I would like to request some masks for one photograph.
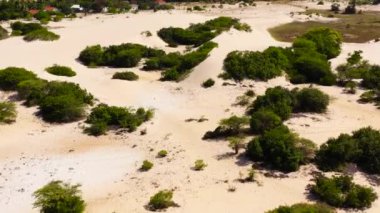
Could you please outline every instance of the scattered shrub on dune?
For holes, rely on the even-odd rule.
[[[375,89],[380,90],[380,66],[376,65],[373,65],[368,71],[363,74],[363,79],[361,83],[362,86],[369,89]]]
[[[311,186],[310,190],[312,194],[318,197],[321,201],[325,202],[330,205],[335,207],[346,208],[361,209],[365,209],[371,207],[372,203],[377,199],[377,195],[372,188],[362,186],[354,183],[351,177],[347,176],[333,176],[332,178],[328,178],[322,175],[315,178],[315,184]]]
[[[332,208],[329,206],[323,204],[315,203],[317,204],[302,203],[298,203],[290,206],[281,206],[273,210],[268,211],[265,213],[336,213],[336,211]]]
[[[215,83],[216,82],[212,79],[210,78],[208,79],[202,83],[202,87],[204,88],[208,88],[213,86]]]
[[[282,119],[277,114],[270,110],[262,109],[260,110],[255,112],[251,115],[250,122],[250,128],[253,134],[262,134],[266,131],[274,128],[282,124]]]
[[[206,23],[193,24],[189,27],[185,29],[181,28],[171,27],[167,28],[163,28],[157,32],[158,36],[164,41],[170,45],[168,46],[186,45],[190,45],[199,46],[211,40],[223,32],[229,30],[235,26],[239,30],[249,31],[250,29],[248,25],[241,24],[238,19],[236,19],[229,17],[220,17],[204,22]]]
[[[174,207],[178,205],[172,200],[173,196],[173,192],[168,190],[163,190],[161,191],[160,191],[150,198],[150,200],[148,204],[148,208],[153,211],[155,211],[169,208],[170,207]]]
[[[150,170],[153,166],[153,163],[147,160],[144,160],[142,166],[140,168],[141,171],[146,171]]]
[[[56,40],[60,38],[60,36],[54,33],[47,30],[47,28],[37,23],[23,23],[18,21],[11,24],[12,31],[12,35],[20,35],[24,36],[23,40],[28,41],[40,40],[45,41],[51,41]]]
[[[85,129],[85,132],[91,135],[97,136],[101,134],[105,134],[107,130],[109,130],[112,125],[116,128],[120,128],[125,129],[130,132],[134,131],[144,122],[150,120],[153,116],[153,110],[146,110],[142,108],[139,108],[136,110],[128,108],[112,106],[109,106],[105,104],[101,104],[92,109],[92,110],[86,121],[90,126]]]
[[[17,114],[16,109],[16,107],[14,103],[12,102],[4,101],[0,101],[0,124],[2,123],[6,123],[8,124],[14,122],[16,119]]]
[[[314,144],[307,140],[300,138],[295,134],[290,131],[286,126],[281,125],[277,127],[267,131],[262,135],[255,138],[248,144],[247,149],[247,154],[252,160],[256,161],[263,162],[267,165],[273,168],[284,172],[288,172],[297,171],[301,165],[309,162],[313,156],[313,151],[314,153],[316,147],[311,145]]]
[[[0,25],[0,40],[4,39],[8,37],[8,31],[2,27]]]
[[[167,156],[168,152],[165,150],[160,150],[157,154],[157,155],[159,158],[163,158]]]
[[[304,89],[297,90],[293,90],[292,93],[295,94],[295,101],[293,111],[296,112],[310,112],[321,113],[326,111],[329,103],[329,96],[324,93],[318,89],[314,88],[302,88]]]
[[[41,29],[43,30],[39,30],[33,31],[25,35],[23,39],[26,41],[32,41],[36,40],[47,41],[52,41],[57,40],[61,37],[60,36],[56,34],[45,29]]]
[[[11,24],[11,29],[15,32],[20,35],[25,35],[31,32],[39,30],[45,29],[41,24],[35,23],[23,23],[19,21],[18,21]]]
[[[199,171],[204,170],[205,167],[207,167],[207,165],[203,160],[199,159],[195,161],[194,165],[194,169],[195,171]]]
[[[134,73],[129,71],[124,71],[126,72],[117,72],[113,75],[112,79],[118,79],[122,80],[135,81],[139,79],[139,76]]]
[[[341,134],[338,138],[333,138],[329,139],[326,143],[322,145],[317,153],[316,158],[316,163],[318,166],[318,168],[324,171],[341,171],[345,168],[348,163],[355,163],[363,170],[368,173],[373,174],[380,174],[380,131],[368,127],[366,128],[362,128],[358,130],[353,132],[352,135],[345,134]]]
[[[18,84],[23,81],[37,79],[37,77],[34,73],[23,68],[13,67],[10,67],[0,70],[0,88],[3,90],[15,90]]]
[[[61,181],[52,181],[36,191],[32,194],[35,198],[34,207],[40,209],[40,211],[45,213],[50,212],[63,213],[67,212],[74,213],[80,213],[84,212],[86,206],[85,202],[81,197],[80,193],[81,193],[79,189],[80,185],[72,185],[65,183]]]
[[[45,69],[48,73],[59,76],[62,76],[71,77],[76,75],[75,71],[73,71],[70,67],[55,65],[52,66]]]

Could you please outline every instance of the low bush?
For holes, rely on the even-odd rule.
[[[194,166],[194,170],[199,171],[204,170],[205,167],[207,167],[207,165],[203,160],[199,159],[195,161]]]
[[[142,166],[140,168],[141,171],[146,171],[150,170],[153,166],[153,163],[147,160],[144,160]]]
[[[380,131],[368,127],[366,128],[362,128],[356,131],[354,131],[352,135],[342,134],[337,138],[333,138],[329,139],[326,143],[321,146],[319,151],[317,152],[315,160],[319,168],[324,171],[341,171],[345,168],[348,163],[355,163],[363,170],[368,173],[380,174]]]
[[[11,123],[15,121],[17,115],[16,108],[15,104],[12,102],[4,101],[0,101],[0,123],[7,123],[7,124]]]
[[[139,76],[134,73],[129,71],[124,71],[126,72],[117,72],[113,75],[112,79],[118,79],[122,80],[135,81],[139,79]]]
[[[61,181],[52,181],[36,191],[32,194],[35,198],[34,207],[39,208],[41,212],[61,212],[80,213],[84,212],[86,205],[84,201],[81,197],[79,189],[80,185],[72,185],[65,183]]]
[[[54,33],[44,29],[40,30],[37,30],[29,33],[25,35],[23,39],[26,41],[32,41],[36,40],[47,41],[52,41],[57,40],[61,37],[60,36]]]
[[[248,30],[248,27],[245,25],[239,24],[239,20],[234,18],[226,17],[220,17],[204,22],[206,23],[193,24],[189,27],[185,29],[172,27],[167,28],[163,28],[157,32],[158,36],[164,41],[170,45],[168,46],[186,45],[190,45],[199,46],[211,40],[223,32],[230,30],[233,26],[237,25],[237,29]]]
[[[168,152],[165,150],[160,150],[157,154],[157,155],[159,158],[163,158],[167,156]]]
[[[254,112],[251,117],[250,122],[250,128],[253,134],[263,134],[264,132],[274,128],[282,124],[282,119],[277,114],[270,110],[262,109],[261,110]]]
[[[377,194],[371,188],[362,186],[357,184],[353,183],[352,178],[348,176],[333,176],[332,178],[328,178],[322,175],[315,178],[315,184],[311,186],[311,193],[316,196],[322,201],[330,205],[335,207],[346,208],[363,209],[371,207],[372,202],[374,202],[377,198]]]
[[[252,160],[257,161],[263,162],[274,169],[276,169],[284,172],[288,172],[297,171],[301,165],[309,162],[313,156],[313,152],[315,151],[315,146],[312,146],[310,141],[305,140],[300,138],[289,130],[286,126],[280,126],[267,131],[262,135],[253,139],[247,146],[247,154]]]
[[[12,31],[12,35],[20,35],[24,36],[23,40],[28,41],[40,40],[43,41],[50,41],[57,40],[61,37],[60,36],[54,33],[47,30],[47,28],[42,26],[42,25],[35,23],[23,23],[18,21],[11,24]]]
[[[329,103],[329,96],[324,93],[318,89],[314,88],[304,88],[300,90],[295,90],[291,91],[295,94],[295,101],[294,105],[293,112],[310,112],[321,113],[326,111]]]
[[[376,65],[373,65],[368,71],[363,74],[362,86],[369,89],[375,89],[380,90],[380,66]]]
[[[92,110],[86,121],[90,126],[85,129],[85,132],[91,135],[97,136],[98,135],[103,134],[112,126],[116,128],[120,128],[125,129],[130,132],[134,131],[144,122],[150,120],[153,116],[153,110],[146,110],[142,108],[139,108],[136,110],[128,108],[112,106],[109,106],[105,104],[101,104],[92,109]]]
[[[172,200],[173,196],[173,192],[168,190],[163,190],[161,191],[160,191],[150,198],[150,200],[148,204],[148,208],[151,210],[155,211],[158,210],[167,209],[167,208],[176,206],[175,202]]]
[[[302,203],[298,203],[290,206],[281,206],[273,210],[268,211],[265,213],[336,213],[336,211],[332,208],[326,205],[317,203],[316,204]]]
[[[202,87],[204,88],[208,88],[213,86],[215,83],[216,82],[212,79],[210,78],[208,79],[202,83]]]
[[[23,23],[19,21],[18,21],[11,24],[11,28],[12,30],[17,32],[21,34],[19,35],[26,35],[34,31],[45,29],[41,24],[35,23]]]
[[[75,71],[73,71],[70,67],[55,65],[52,66],[45,69],[48,73],[59,76],[62,76],[71,77],[76,75]]]
[[[13,67],[10,67],[0,70],[0,89],[5,90],[15,90],[18,84],[23,81],[29,80],[33,80],[37,79],[37,77],[34,73],[23,68]]]

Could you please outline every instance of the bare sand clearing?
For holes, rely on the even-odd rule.
[[[143,125],[140,129],[147,128],[147,135],[140,136],[139,131],[129,134],[116,135],[112,133],[97,138],[84,135],[81,128],[83,122],[60,125],[46,124],[34,115],[37,109],[17,105],[18,117],[14,124],[0,126],[0,212],[38,212],[32,206],[32,192],[48,182],[57,179],[81,184],[84,198],[88,204],[86,212],[145,212],[144,206],[152,195],[161,189],[174,189],[174,200],[182,207],[170,208],[167,212],[263,212],[281,205],[307,201],[306,187],[310,182],[312,166],[302,167],[300,171],[288,174],[288,178],[269,178],[259,174],[260,184],[245,184],[236,182],[240,171],[246,172],[250,165],[243,157],[229,157],[230,150],[225,141],[207,142],[200,139],[207,130],[214,129],[221,118],[243,113],[244,108],[231,106],[236,98],[251,87],[259,95],[264,93],[266,88],[278,85],[294,87],[282,77],[265,82],[246,81],[236,86],[222,86],[222,80],[215,77],[222,72],[222,62],[228,52],[235,50],[262,50],[272,45],[286,46],[290,44],[275,41],[266,30],[272,26],[293,21],[289,12],[302,11],[300,7],[259,3],[257,7],[241,9],[227,5],[223,10],[215,9],[207,12],[189,13],[184,10],[168,12],[141,12],[137,14],[107,15],[94,15],[75,20],[49,24],[53,31],[61,35],[61,39],[53,42],[35,42],[27,43],[16,37],[0,41],[0,67],[17,66],[33,70],[42,78],[53,80],[64,80],[78,83],[101,101],[111,105],[138,107],[142,106],[156,109],[156,115],[152,121]],[[187,79],[180,83],[158,82],[159,73],[139,71],[137,67],[133,69],[140,77],[140,81],[128,82],[110,79],[113,73],[124,69],[101,68],[91,69],[80,64],[75,60],[84,46],[96,44],[106,45],[133,42],[172,51],[178,51],[167,47],[154,33],[162,27],[174,26],[185,27],[192,23],[202,22],[221,15],[237,17],[252,26],[253,32],[248,33],[231,30],[214,39],[219,45],[203,63],[196,67]],[[380,111],[371,105],[357,104],[361,91],[356,95],[345,95],[339,87],[319,87],[333,98],[326,114],[322,115],[304,114],[290,119],[287,124],[303,137],[309,138],[319,144],[324,143],[329,138],[369,125],[380,129]],[[380,43],[344,44],[342,54],[331,62],[335,66],[344,61],[348,52],[361,49],[363,56],[373,63],[379,63]],[[42,70],[55,63],[71,67],[78,73],[74,78],[59,77],[48,74]],[[197,172],[190,169],[196,159],[204,159],[209,166],[203,171]],[[148,173],[137,172],[144,159],[154,161],[154,167]],[[202,89],[199,84],[209,77],[216,79],[216,85],[209,89]],[[170,151],[167,158],[157,159],[156,154],[161,148]],[[369,179],[361,174],[355,174],[356,181],[369,185]],[[377,200],[367,212],[380,212],[380,200]],[[184,122],[189,118],[198,118],[202,116],[210,120],[203,122]],[[153,37],[145,37],[140,33],[147,30],[153,33]],[[0,97],[4,99],[12,95],[0,91]],[[237,187],[235,192],[227,192],[228,187]],[[380,187],[374,185],[375,190],[380,194]]]

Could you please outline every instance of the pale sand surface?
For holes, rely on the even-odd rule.
[[[174,189],[174,200],[182,207],[170,209],[166,212],[263,212],[281,205],[307,201],[306,187],[311,178],[310,172],[316,170],[311,166],[302,167],[300,171],[288,174],[288,178],[267,178],[262,175],[257,176],[261,185],[236,183],[240,171],[246,172],[251,164],[243,158],[225,157],[231,150],[225,141],[210,142],[200,140],[204,133],[215,128],[219,120],[233,114],[242,115],[244,108],[231,106],[237,96],[242,95],[250,86],[260,96],[267,88],[280,85],[290,88],[294,87],[282,77],[265,82],[246,81],[236,86],[221,86],[223,81],[215,77],[222,72],[222,62],[228,52],[235,50],[262,50],[270,46],[288,46],[289,44],[275,41],[266,30],[271,27],[293,21],[289,12],[302,11],[301,7],[261,3],[256,8],[240,9],[231,6],[206,12],[192,13],[182,11],[112,15],[94,15],[79,19],[49,24],[53,31],[61,35],[61,39],[53,42],[25,42],[20,38],[10,38],[0,42],[0,67],[17,66],[33,70],[42,78],[53,80],[64,80],[78,83],[102,102],[112,105],[155,108],[156,114],[152,121],[142,125],[139,130],[147,128],[147,135],[140,136],[139,131],[130,134],[116,135],[112,133],[97,138],[84,135],[81,128],[83,122],[60,125],[47,124],[34,115],[36,108],[27,108],[18,104],[18,117],[14,124],[0,126],[0,212],[37,212],[32,206],[32,192],[51,180],[61,180],[82,184],[83,196],[88,204],[86,212],[145,212],[144,206],[152,195],[161,189]],[[76,61],[80,51],[88,45],[98,44],[105,45],[133,42],[172,51],[178,50],[169,48],[154,33],[162,27],[174,26],[185,27],[192,23],[202,22],[221,15],[237,17],[252,26],[253,32],[248,33],[231,30],[214,39],[220,47],[213,50],[209,58],[195,68],[187,79],[179,83],[157,81],[160,75],[156,72],[142,72],[137,68],[129,69],[140,75],[140,81],[128,82],[111,79],[113,73],[124,69],[100,68],[92,69],[85,67]],[[355,95],[345,95],[340,87],[319,87],[331,96],[332,100],[327,113],[322,115],[306,114],[292,118],[286,123],[300,135],[321,144],[329,138],[369,125],[380,130],[380,111],[371,105],[357,104],[361,90]],[[379,63],[380,43],[344,44],[342,54],[332,61],[333,67],[343,62],[350,51],[363,50],[363,56],[372,63]],[[71,67],[78,73],[74,78],[56,77],[42,70],[55,63]],[[204,171],[195,172],[191,168],[196,159],[204,159],[208,166]],[[144,173],[137,171],[145,158],[155,163],[153,169]],[[199,84],[209,77],[216,79],[216,85],[209,89],[202,89]],[[157,159],[156,154],[161,148],[170,151],[167,158]],[[202,123],[184,121],[189,118],[199,118],[204,115],[209,120]],[[367,212],[380,212],[380,200],[377,200]],[[363,184],[370,184],[362,174],[356,174],[354,179]],[[145,37],[140,33],[147,30],[153,33],[153,37]],[[226,191],[231,186],[236,187],[236,193]],[[0,93],[0,97],[4,99],[12,94]],[[380,187],[373,186],[379,195]]]

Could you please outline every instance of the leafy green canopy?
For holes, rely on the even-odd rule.
[[[348,163],[356,163],[360,168],[369,173],[380,174],[380,131],[372,129],[371,127],[366,127],[353,132],[352,135],[342,134],[337,138],[329,139],[326,143],[322,145],[317,153],[316,158],[316,162],[319,168],[324,171],[339,171],[343,170]]]
[[[231,27],[236,26],[239,28],[241,25],[238,20],[230,17],[220,17],[210,20],[209,20],[204,23],[193,24],[186,29],[174,27],[164,28],[160,29],[157,34],[160,38],[171,46],[184,45],[190,45],[199,46],[211,40],[223,32],[231,29]]]
[[[80,185],[71,185],[67,183],[63,183],[62,181],[52,181],[43,187],[34,192],[33,196],[35,197],[34,207],[40,209],[40,212],[47,213],[80,213],[84,212],[86,205],[84,201],[81,197],[79,189]]]
[[[302,203],[298,203],[290,206],[281,206],[273,210],[266,212],[267,213],[335,213],[336,211],[332,208],[326,205],[320,204],[318,203],[314,204]]]
[[[281,125],[277,127],[267,131],[262,135],[255,138],[248,144],[247,149],[247,154],[252,160],[262,162],[273,168],[284,172],[288,172],[297,171],[301,165],[306,163],[310,161],[316,148],[312,142],[305,139],[300,138],[295,134],[290,131],[285,125]]]
[[[377,194],[371,188],[358,185],[353,182],[351,177],[347,176],[333,176],[332,178],[328,178],[322,175],[315,178],[315,184],[311,186],[311,193],[318,197],[322,201],[332,206],[346,208],[363,209],[371,207],[372,202],[374,202],[377,198]]]
[[[91,125],[87,128],[85,130],[88,134],[98,136],[106,133],[108,129],[112,126],[119,128],[123,128],[131,132],[136,130],[136,128],[153,117],[153,110],[146,110],[142,108],[139,108],[136,110],[128,108],[112,106],[109,106],[105,104],[101,104],[94,108],[93,109],[85,122]]]

